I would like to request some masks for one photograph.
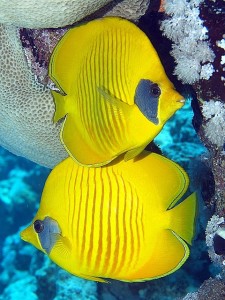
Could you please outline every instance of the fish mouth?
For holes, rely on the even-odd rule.
[[[181,100],[177,100],[176,102],[183,103],[185,103],[185,99],[179,99]]]
[[[21,239],[27,242],[29,242],[30,238],[31,228],[32,230],[31,226],[30,226],[26,228],[21,231],[20,234]]]

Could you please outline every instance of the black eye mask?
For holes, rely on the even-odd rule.
[[[33,225],[35,232],[38,234],[39,240],[43,249],[45,250],[48,255],[55,243],[57,234],[61,234],[61,231],[59,227],[57,222],[49,217],[47,217],[43,220],[36,220]]]
[[[149,80],[141,79],[136,89],[135,94],[135,103],[146,118],[156,125],[159,123],[158,114],[159,96],[160,98],[161,91],[157,84],[154,83]]]

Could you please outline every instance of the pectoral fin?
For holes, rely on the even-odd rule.
[[[112,107],[117,108],[115,109],[125,110],[129,109],[131,105],[130,105],[126,103],[120,99],[116,98],[111,92],[104,87],[98,87],[98,91],[103,97]]]
[[[61,234],[55,233],[53,234],[52,235],[52,239],[54,239],[54,246],[51,251],[49,256],[51,257],[53,255],[57,254],[57,257],[59,257],[64,260],[70,259],[69,258],[71,254],[71,244],[69,240],[65,237],[64,238]]]

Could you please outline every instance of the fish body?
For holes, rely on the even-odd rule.
[[[115,17],[108,17],[89,22],[69,30],[59,42],[53,52],[49,66],[49,75],[61,92],[52,91],[56,107],[54,122],[64,118],[61,133],[61,141],[70,155],[81,165],[96,166],[105,165],[121,154],[125,152],[125,160],[131,159],[141,152],[145,147],[159,132],[167,120],[173,115],[175,111],[183,106],[183,97],[175,90],[173,85],[167,77],[156,51],[146,35],[135,25],[127,20]]]
[[[144,152],[136,158],[125,162],[117,159],[117,164],[112,164],[99,168],[92,168],[80,166],[70,157],[65,160],[55,167],[48,177],[43,192],[40,207],[30,226],[21,232],[22,239],[30,243],[48,255],[57,264],[74,275],[93,280],[103,281],[105,277],[129,282],[150,280],[167,275],[180,268],[189,256],[189,248],[187,244],[191,244],[194,232],[194,222],[196,210],[196,195],[192,194],[182,202],[177,205],[177,203],[186,191],[188,184],[188,178],[183,169],[173,162],[157,154]]]

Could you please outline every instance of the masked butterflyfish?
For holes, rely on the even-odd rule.
[[[124,159],[128,160],[134,157],[143,150],[148,143],[158,134],[167,120],[173,115],[175,111],[183,106],[185,99],[175,90],[173,85],[167,77],[156,51],[147,36],[135,25],[127,20],[116,17],[107,17],[92,21],[69,30],[62,38],[54,49],[49,66],[49,75],[61,92],[52,91],[56,108],[54,116],[54,123],[64,118],[60,136],[63,144],[70,155],[81,165],[98,166],[107,164],[119,155],[125,153]]]
[[[52,170],[45,184],[39,209],[31,224],[21,232],[21,238],[47,254],[51,260],[72,274],[84,278],[97,281],[104,281],[108,278],[131,282],[155,279],[169,274],[180,268],[189,256],[189,246],[193,238],[196,209],[196,194],[192,194],[182,202],[178,203],[188,187],[188,177],[184,170],[177,164],[157,154],[144,151],[139,155],[138,160],[132,159],[126,162],[120,158],[117,164],[110,163],[106,166],[98,168],[84,167],[78,164],[70,157],[63,161]]]

